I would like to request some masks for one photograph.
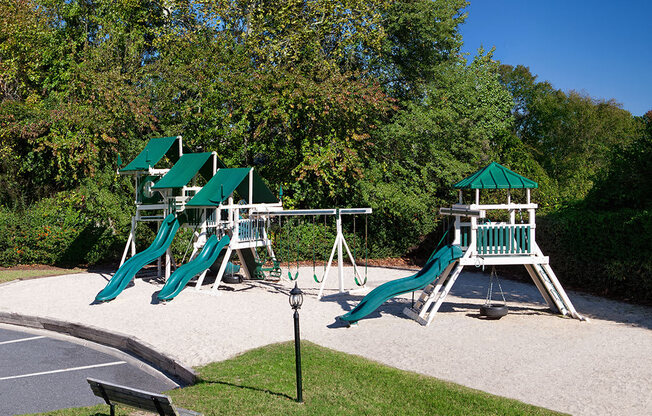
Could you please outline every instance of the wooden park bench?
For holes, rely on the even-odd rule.
[[[110,415],[115,416],[115,404],[117,403],[159,414],[161,416],[201,416],[201,414],[193,411],[176,407],[172,405],[172,401],[168,396],[156,393],[135,389],[90,378],[86,379],[90,385],[93,392],[96,396],[103,398],[110,407]]]

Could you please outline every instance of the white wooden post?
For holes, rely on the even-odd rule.
[[[477,217],[473,216],[471,218],[471,229],[470,233],[469,246],[467,250],[467,251],[472,250],[474,250],[477,246],[477,230],[478,228]]]
[[[167,281],[169,278],[171,273],[171,269],[172,253],[170,248],[168,247],[165,254],[165,280]]]
[[[237,244],[239,241],[239,208],[235,208],[234,210],[233,208],[234,225],[233,232],[233,241],[234,239]]]
[[[318,295],[318,299],[321,299],[323,295],[323,290],[326,282],[327,276],[328,276],[330,271],[333,258],[335,254],[336,249],[338,245],[339,234],[337,234],[328,262],[327,267],[322,278],[322,283],[321,281],[320,289]]]
[[[230,259],[232,253],[232,249],[230,245],[229,245],[226,252],[219,270],[214,283],[212,287],[211,294],[215,295],[219,295],[218,289],[223,277],[225,270]],[[203,283],[203,274],[200,279],[197,283],[197,291],[201,287],[201,283]]]
[[[342,241],[343,237],[341,215],[338,208],[336,215],[337,242],[338,260],[339,289],[340,293],[344,291],[343,261]]]
[[[162,275],[162,266],[161,257],[158,257],[157,262],[157,276],[159,279]],[[160,230],[161,225],[161,221],[157,221],[157,235]]]
[[[131,221],[131,228],[125,248],[122,256],[121,261],[119,266],[121,267],[124,263],[126,259],[127,254],[131,248],[131,256],[133,257],[135,254],[135,246],[134,242],[135,238],[136,220],[135,216],[132,216]]]

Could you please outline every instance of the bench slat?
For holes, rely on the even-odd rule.
[[[105,391],[111,402],[124,404],[158,413],[158,410],[154,402],[153,397],[157,399],[165,414],[175,415],[173,408],[169,399],[166,395],[162,397],[156,393],[149,396],[144,396],[139,393],[135,395],[128,391],[124,390],[119,390],[109,387],[104,387]],[[100,391],[93,388],[93,391],[96,396],[102,397]]]
[[[96,396],[105,398],[99,386],[102,386],[106,395],[112,403],[118,403],[141,409],[150,411],[156,413],[160,413],[153,399],[156,398],[161,409],[166,415],[173,416],[179,416],[179,414],[172,404],[171,400],[168,396],[160,394],[137,389],[88,378],[87,380],[90,385],[93,392]],[[191,415],[199,415],[193,411],[192,413],[184,413]]]

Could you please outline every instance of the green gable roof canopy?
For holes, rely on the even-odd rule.
[[[147,171],[150,167],[154,167],[170,150],[172,146],[179,137],[175,136],[173,137],[155,138],[150,140],[137,157],[126,166],[119,171],[122,172],[128,172]],[[170,152],[170,157],[174,156],[178,156],[178,152]]]
[[[152,187],[153,189],[176,188],[180,188],[187,185],[197,173],[201,173],[206,179],[210,179],[212,175],[212,164],[211,160],[212,152],[205,152],[203,153],[194,153],[184,154],[174,166],[170,170],[167,174]],[[218,168],[225,168],[223,162],[217,158]]]
[[[252,168],[221,168],[216,173],[200,191],[185,205],[190,206],[217,206],[224,202],[236,189],[238,193],[243,199],[248,199],[249,193],[249,180],[248,175]],[[278,200],[254,170],[253,185],[254,187],[252,203],[271,203],[278,202]]]
[[[495,162],[481,169],[472,175],[455,184],[453,188],[462,189],[514,189],[535,188],[539,187],[537,183],[518,174],[510,170]]]
[[[249,203],[274,203],[279,202],[279,198],[270,190],[258,173],[254,169],[253,174],[253,200]],[[242,198],[247,199],[249,198],[249,180],[242,182],[237,191]]]

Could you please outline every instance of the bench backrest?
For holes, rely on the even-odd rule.
[[[164,416],[179,416],[176,410],[173,406],[169,397],[161,394],[135,389],[90,378],[86,379],[90,385],[92,390],[95,395],[104,399],[109,404],[118,403],[145,410]]]

